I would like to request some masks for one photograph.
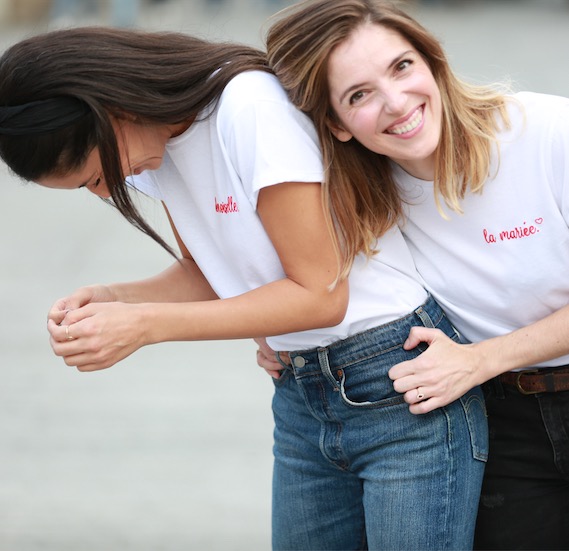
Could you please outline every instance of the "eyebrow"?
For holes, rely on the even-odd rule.
[[[339,99],[339,102],[342,103],[346,96],[352,92],[366,85],[366,81],[361,83],[357,83],[351,86],[342,93]],[[386,69],[389,70],[398,63],[406,56],[411,53],[414,53],[414,50],[410,49],[400,54],[389,63]]]

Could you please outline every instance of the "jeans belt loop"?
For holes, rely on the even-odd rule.
[[[290,356],[287,352],[275,351],[275,357],[280,364],[286,369],[292,365],[291,361]]]
[[[419,317],[424,326],[428,328],[434,328],[435,326],[431,318],[427,312],[426,312],[422,306],[421,306],[415,310],[415,314]]]

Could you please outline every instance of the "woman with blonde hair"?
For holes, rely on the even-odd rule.
[[[423,287],[399,229],[383,223],[381,240],[356,245],[339,240],[321,202],[321,184],[324,172],[316,133],[309,119],[293,106],[275,76],[268,73],[265,54],[247,46],[212,43],[180,34],[90,28],[58,31],[26,39],[8,49],[0,59],[0,155],[16,175],[51,188],[74,190],[85,188],[110,202],[129,221],[166,246],[140,214],[131,192],[141,191],[163,202],[183,256],[166,271],[143,281],[83,287],[54,303],[47,322],[53,349],[68,364],[86,372],[109,368],[144,345],[175,340],[225,339],[268,336],[286,368],[275,384],[274,417],[273,545],[275,549],[465,549],[470,546],[487,448],[487,428],[480,388],[427,416],[413,416],[386,376],[393,364],[416,357],[420,350],[404,351],[403,343],[412,326],[437,327],[451,338],[458,338],[441,309]],[[391,203],[381,190],[374,190],[369,201]],[[340,269],[339,251],[350,270]]]
[[[385,0],[308,0],[290,8],[269,30],[267,40],[269,62],[295,105],[315,121],[327,169],[325,183],[330,215],[345,229],[342,238],[348,245],[364,249],[400,209],[399,221],[422,279],[462,335],[464,344],[454,343],[435,330],[414,327],[404,347],[409,350],[423,342],[430,346],[421,356],[393,367],[389,374],[415,414],[430,414],[485,381],[491,440],[474,545],[480,549],[569,549],[569,530],[566,513],[569,500],[569,346],[566,336],[569,323],[569,99],[532,93],[510,94],[491,86],[468,85],[454,75],[438,40],[410,16]],[[378,189],[387,190],[389,197],[402,197],[392,205],[368,200]],[[421,400],[414,389],[421,388]]]

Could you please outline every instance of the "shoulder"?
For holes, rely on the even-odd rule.
[[[258,101],[269,101],[289,103],[286,93],[275,76],[270,73],[262,71],[246,71],[234,77],[226,86],[221,96],[221,103],[236,103],[240,104],[247,103],[254,103]]]
[[[507,96],[507,111],[510,124],[508,129],[503,129],[500,134],[500,140],[511,141],[520,139],[541,141],[545,139],[550,139],[551,133],[567,133],[569,129],[569,98],[554,95],[530,92],[520,92]]]
[[[224,134],[228,129],[243,128],[253,129],[257,132],[264,128],[274,132],[278,129],[282,133],[303,131],[311,135],[313,141],[317,141],[315,128],[309,118],[292,104],[277,78],[270,73],[259,71],[247,71],[239,74],[229,82],[220,98],[217,111],[217,126]]]
[[[560,116],[567,116],[569,113],[569,98],[555,95],[530,92],[519,92],[509,97],[513,100],[509,106],[510,114],[515,117],[518,114],[528,117],[536,117],[536,120],[546,120],[555,119]]]

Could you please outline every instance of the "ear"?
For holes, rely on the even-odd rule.
[[[341,125],[332,120],[328,120],[327,125],[329,129],[336,138],[337,139],[342,142],[346,142],[350,141],[353,137],[353,135],[342,127]]]

